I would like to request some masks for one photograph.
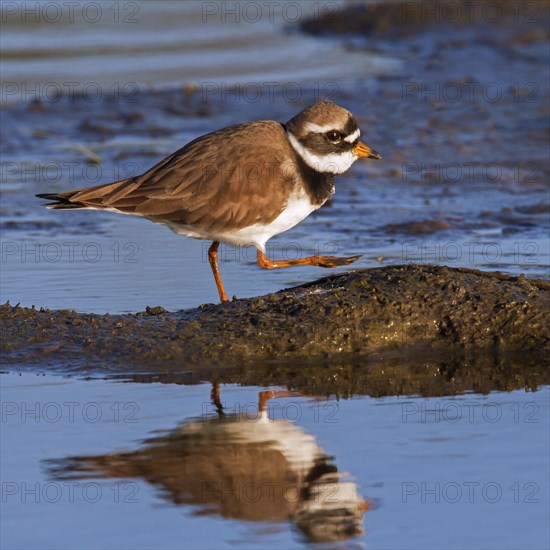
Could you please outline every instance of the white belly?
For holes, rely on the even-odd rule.
[[[234,231],[212,233],[208,232],[202,232],[195,227],[169,223],[164,224],[177,233],[185,236],[224,242],[240,246],[254,246],[265,253],[265,244],[270,238],[287,230],[293,227],[319,207],[312,204],[305,191],[301,190],[291,196],[284,211],[274,220],[269,224],[257,223]]]

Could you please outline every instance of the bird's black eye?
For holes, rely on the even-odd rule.
[[[341,140],[342,136],[340,132],[336,130],[331,130],[326,133],[326,135],[327,139],[332,142],[335,143]]]

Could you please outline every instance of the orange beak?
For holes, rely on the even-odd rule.
[[[379,160],[383,157],[376,151],[372,149],[368,146],[361,142],[359,142],[352,150],[354,154],[361,158],[370,158]]]
[[[372,503],[368,501],[362,501],[359,505],[359,511],[364,513],[365,512],[369,510],[372,506]]]

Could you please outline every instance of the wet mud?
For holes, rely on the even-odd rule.
[[[424,32],[427,27],[439,27],[447,25],[468,25],[474,22],[483,21],[490,24],[498,21],[507,24],[515,24],[521,21],[532,22],[543,13],[548,13],[549,4],[544,0],[533,0],[527,5],[520,5],[514,0],[481,0],[474,2],[467,0],[432,0],[429,4],[418,2],[375,2],[344,6],[338,6],[338,9],[325,13],[321,16],[304,21],[301,25],[301,30],[315,35],[362,34],[377,38],[405,38],[411,35]],[[543,25],[517,36],[517,41],[526,44],[549,39],[548,31]]]
[[[223,381],[251,384],[278,383],[318,391],[384,394],[396,390],[411,393],[429,391],[430,378],[443,367],[446,392],[454,387],[453,364],[460,364],[466,386],[482,386],[498,372],[505,373],[497,385],[519,387],[541,384],[548,377],[543,358],[550,347],[549,331],[546,319],[550,295],[548,282],[465,269],[434,266],[403,265],[348,272],[268,295],[174,312],[152,306],[137,314],[115,315],[82,314],[67,310],[55,311],[24,308],[5,303],[0,309],[0,319],[3,328],[2,355],[10,365],[62,366],[66,370],[109,373],[139,372],[155,377],[179,375],[182,382],[191,383],[223,377]],[[408,375],[391,377],[391,365],[399,371],[413,369]],[[338,378],[347,381],[339,388]],[[478,370],[484,374],[475,382]]]
[[[400,265],[351,272],[260,297],[172,312],[155,305],[138,314],[104,315],[14,307],[28,292],[28,264],[20,263],[22,287],[4,294],[11,302],[0,307],[3,360],[12,367],[103,374],[155,381],[190,383],[216,379],[252,385],[283,384],[314,392],[447,395],[474,389],[482,391],[534,388],[549,381],[543,355],[549,347],[544,315],[548,310],[548,283],[524,277],[429,265]],[[349,50],[379,51],[403,60],[403,69],[348,86],[343,81],[336,99],[358,113],[371,143],[382,151],[384,164],[358,166],[342,182],[326,222],[320,216],[310,230],[322,239],[339,242],[344,250],[368,255],[379,240],[384,244],[371,255],[385,262],[402,263],[404,247],[422,236],[448,240],[442,244],[478,242],[520,255],[500,268],[547,277],[546,236],[548,232],[547,83],[540,75],[546,56],[548,10],[545,2],[529,2],[528,11],[517,12],[518,2],[500,2],[504,17],[489,25],[478,12],[461,11],[477,23],[438,24],[412,4],[405,18],[401,4],[353,6],[302,24],[302,31],[343,38]],[[235,122],[268,116],[283,119],[311,101],[305,97],[290,107],[279,98],[270,104],[205,102],[195,88],[138,91],[137,101],[87,101],[71,98],[51,104],[38,101],[3,108],[5,127],[19,130],[2,132],[4,153],[15,160],[21,150],[45,161],[65,159],[90,165],[132,161],[132,170],[144,169],[174,149],[171,139],[185,143],[190,137]],[[3,230],[16,242],[27,237],[54,238],[67,233],[66,223],[37,207],[29,211],[29,198],[38,192],[59,191],[84,184],[79,180],[38,181],[20,186],[16,175],[4,191]],[[83,215],[70,220],[70,235],[98,235],[109,232],[108,219]],[[495,101],[483,95],[487,84],[498,81],[501,97]],[[40,300],[25,303],[46,304],[51,288],[44,290],[40,280]],[[462,92],[458,100],[444,96],[445,85]],[[491,270],[490,262],[478,256],[476,265]],[[460,178],[444,168],[459,163]],[[479,11],[492,1],[466,4]],[[499,178],[483,171],[498,165]],[[167,256],[162,263],[169,272],[171,265]]]

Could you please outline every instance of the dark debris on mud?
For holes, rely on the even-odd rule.
[[[541,354],[549,348],[549,333],[545,318],[548,308],[550,283],[472,270],[435,266],[403,265],[357,271],[329,277],[304,285],[256,298],[238,300],[222,305],[205,305],[198,308],[176,312],[150,307],[143,313],[119,315],[83,314],[67,310],[56,311],[31,309],[5,304],[0,308],[0,317],[3,328],[2,354],[7,363],[95,365],[178,365],[180,370],[235,366],[250,362],[342,357],[347,354],[362,356],[379,353],[400,354],[423,352],[444,347],[447,351],[482,350],[501,353],[522,351]]]

